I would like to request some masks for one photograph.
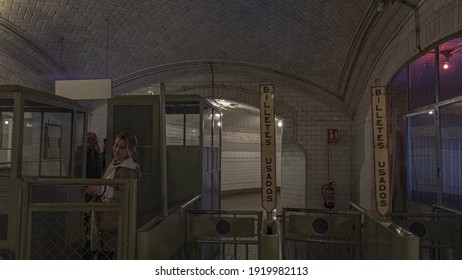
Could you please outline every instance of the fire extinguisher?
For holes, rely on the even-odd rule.
[[[334,208],[335,204],[334,199],[335,201],[334,182],[335,181],[333,181],[326,184],[321,188],[323,196],[324,196],[324,203],[325,207],[330,209],[333,208]]]

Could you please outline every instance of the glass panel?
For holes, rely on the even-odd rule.
[[[199,114],[188,114],[187,116],[186,114],[185,140],[185,144],[188,145],[196,145],[196,146],[200,145],[200,121]]]
[[[180,103],[168,102],[166,109],[166,141],[167,145],[199,145],[199,138],[200,134],[199,127],[199,103],[196,102],[192,103]]]
[[[43,104],[26,101],[24,116],[24,131],[22,161],[22,176],[47,176],[70,177],[70,171],[71,139],[72,133],[72,112],[62,108],[58,108]]]
[[[388,94],[388,115],[389,141],[392,177],[392,185],[396,194],[393,205],[393,209],[396,211],[404,211],[406,208],[407,199],[406,198],[406,183],[405,164],[406,160],[405,125],[406,125],[404,116],[406,115],[408,106],[407,105],[408,95],[407,90],[408,72],[406,67],[392,80],[387,90]]]
[[[411,111],[416,109],[430,104],[435,103],[436,74],[435,69],[435,55],[433,50],[432,50],[409,65],[410,101],[410,107]]]
[[[203,116],[204,131],[203,135],[204,141],[203,145],[206,146],[212,146],[212,134],[213,116],[213,112],[212,108],[207,105],[206,105],[204,109]]]
[[[460,73],[462,73],[462,38],[457,38],[457,39],[449,41],[443,44],[439,48],[439,60],[440,94],[440,100],[444,100],[462,95],[462,79],[460,79]]]
[[[30,137],[26,137],[24,134],[23,145],[22,176],[39,176],[40,174],[39,170],[41,158],[40,159],[41,147],[41,138],[42,117],[42,113],[38,112],[25,112],[24,115],[24,126],[28,126],[28,128]]]
[[[441,108],[440,112],[441,118],[441,135],[442,157],[442,177],[443,181],[442,200],[442,204],[448,206],[459,209],[462,209],[462,174],[461,170],[462,162],[462,102],[457,103]]]
[[[13,130],[13,112],[8,112],[2,111],[4,112],[0,112],[0,176],[4,175],[5,176],[10,176],[11,165],[12,157]]]
[[[75,156],[74,169],[74,177],[78,178],[82,178],[83,177],[84,157],[86,141],[84,140],[85,138],[85,132],[84,128],[85,122],[85,114],[81,112],[77,112],[76,119],[76,127],[75,132],[76,130],[75,138],[74,140],[76,144]]]
[[[166,145],[183,145],[184,143],[184,114],[166,114]]]
[[[409,155],[407,167],[409,193],[409,200],[412,202],[417,202],[429,205],[437,202],[437,187],[438,183],[436,154],[435,143],[435,126],[434,113],[430,112],[415,116],[408,117],[408,155]]]
[[[14,107],[13,109],[14,101],[11,99],[0,99],[0,240],[6,240],[7,238],[8,227],[9,195],[9,179],[4,177],[11,176],[10,172],[11,172],[13,135],[13,115]]]
[[[221,136],[220,138],[221,133],[222,119],[222,115],[218,110],[214,110],[213,127],[213,146],[216,147],[220,147],[221,145]]]

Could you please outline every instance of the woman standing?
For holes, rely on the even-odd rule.
[[[141,174],[139,165],[137,162],[138,155],[136,147],[137,143],[137,138],[133,133],[127,132],[121,132],[116,137],[113,147],[113,159],[106,168],[102,177],[104,179],[139,179]],[[98,259],[112,259],[116,257],[117,248],[118,212],[113,211],[111,212],[106,211],[104,212],[93,212],[91,224],[91,229],[92,251],[100,251],[97,255]],[[92,185],[94,186],[86,186],[85,192],[93,196],[93,201],[109,203],[114,202],[121,202],[121,193],[118,187]]]

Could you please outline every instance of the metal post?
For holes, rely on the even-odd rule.
[[[160,123],[159,130],[160,139],[159,143],[160,149],[159,148],[160,160],[160,179],[161,201],[161,216],[168,216],[168,207],[167,184],[167,162],[166,139],[166,120],[165,116],[166,112],[165,105],[165,94],[166,90],[163,82],[160,85]]]

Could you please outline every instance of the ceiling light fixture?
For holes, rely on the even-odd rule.
[[[443,69],[447,70],[449,68],[449,64],[448,61],[445,61],[443,67]]]
[[[452,53],[451,50],[442,50],[440,51],[441,55],[443,55],[445,59],[444,60],[443,69],[445,70],[449,69],[449,58],[452,57]]]

